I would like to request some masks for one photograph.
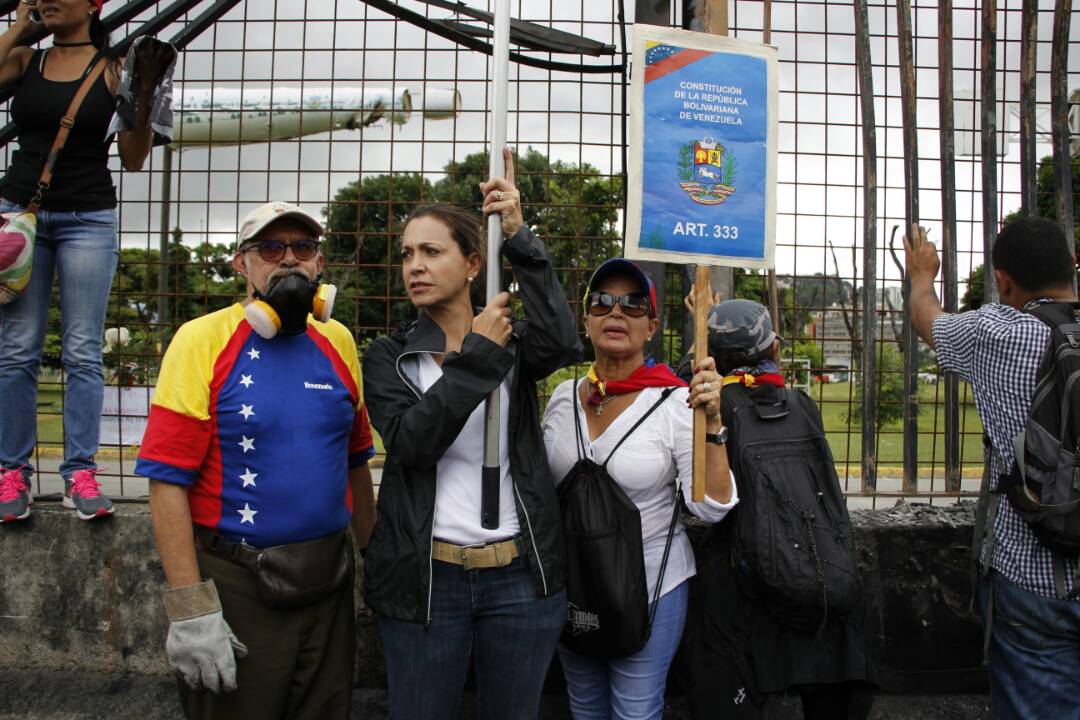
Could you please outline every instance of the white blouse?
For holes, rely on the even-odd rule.
[[[638,508],[641,519],[646,574],[650,603],[654,593],[674,508],[674,482],[679,484],[688,508],[695,516],[709,523],[719,522],[739,502],[733,477],[730,503],[719,503],[706,495],[702,503],[691,502],[693,411],[687,406],[688,388],[679,387],[626,439],[606,468]],[[544,438],[550,467],[556,483],[560,483],[578,459],[573,411],[577,409],[586,456],[601,465],[625,434],[660,398],[664,388],[645,388],[598,438],[589,441],[587,422],[571,379],[560,384],[553,393],[543,419]],[[681,522],[676,525],[661,594],[666,594],[696,573],[693,551]]]
[[[481,481],[486,403],[480,403],[472,413],[456,439],[437,462],[436,496],[433,523],[433,536],[437,539],[459,545],[483,544],[505,540],[520,533],[509,463],[509,388],[504,380],[501,393],[500,462],[501,469],[499,527],[492,530],[483,527],[480,521]],[[442,368],[427,352],[420,355],[420,377],[422,388],[425,392],[442,377]]]

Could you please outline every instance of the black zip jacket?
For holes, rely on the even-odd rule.
[[[583,352],[573,315],[544,246],[525,226],[502,244],[502,253],[512,266],[527,317],[513,322],[513,336],[505,348],[474,332],[465,336],[461,350],[444,355],[441,378],[424,393],[419,388],[419,353],[445,351],[445,337],[440,327],[422,311],[416,321],[374,341],[364,354],[362,366],[365,407],[387,450],[377,505],[377,519],[366,556],[364,578],[365,603],[385,617],[414,622],[430,622],[432,524],[435,510],[437,461],[452,444],[475,408],[509,375],[509,463],[524,550],[541,595],[551,595],[564,589],[564,552],[559,505],[546,457],[539,417],[536,383],[558,369],[581,359]]]

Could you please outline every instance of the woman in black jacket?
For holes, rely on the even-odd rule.
[[[377,520],[365,562],[365,599],[379,616],[388,670],[391,715],[405,720],[455,718],[471,654],[475,659],[480,718],[536,718],[544,678],[565,618],[564,563],[559,511],[540,430],[535,382],[581,358],[582,351],[574,319],[545,248],[524,225],[510,151],[505,151],[507,174],[482,184],[484,214],[500,213],[504,238],[501,254],[511,264],[526,318],[513,320],[505,291],[476,314],[470,299],[470,288],[483,269],[481,225],[473,214],[445,204],[418,208],[408,219],[401,241],[402,276],[409,297],[420,312],[416,321],[372,343],[363,360],[365,404],[388,452],[379,493]],[[501,385],[498,513],[481,520],[481,477],[485,398]]]

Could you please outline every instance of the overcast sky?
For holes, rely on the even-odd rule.
[[[240,147],[187,149],[175,156],[173,187],[172,225],[179,223],[189,241],[230,242],[238,219],[256,204],[272,198],[298,201],[317,214],[340,187],[362,175],[392,172],[425,172],[435,181],[446,162],[485,149],[488,58],[371,9],[358,0],[243,1],[182,54],[175,78],[189,87],[283,86],[404,87],[419,95],[426,87],[459,89],[465,110],[456,121],[424,121],[416,115],[405,125],[378,124],[290,141]],[[773,2],[773,41],[780,55],[780,114],[777,258],[779,272],[832,272],[833,262],[823,247],[826,237],[836,246],[842,274],[850,275],[854,248],[861,247],[860,137],[851,4],[844,2]],[[520,147],[531,145],[554,159],[591,164],[604,173],[620,173],[619,76],[554,73],[512,65],[509,139]],[[894,4],[871,2],[870,21],[878,127],[880,246],[903,213],[903,168]],[[940,216],[936,2],[915,2],[921,208],[924,221],[933,226]],[[1000,175],[1003,211],[1019,207],[1018,147],[1008,105],[1018,100],[1020,0],[999,3],[999,111],[1007,149]],[[619,36],[612,0],[514,0],[514,15],[618,46]],[[147,171],[114,175],[121,186],[123,245],[156,247],[160,212],[161,150],[155,150]],[[966,157],[956,163],[961,278],[981,259],[966,251],[981,244],[978,158]],[[956,0],[954,15],[954,79],[958,97],[971,98],[978,85],[978,4]],[[1039,21],[1038,110],[1048,111],[1052,0],[1042,0]],[[731,1],[732,35],[760,42],[762,2]],[[1069,89],[1080,88],[1080,19],[1073,15]],[[956,103],[957,124],[970,126],[978,105],[969,100]],[[879,256],[879,277],[899,278],[883,249]],[[413,0],[402,0],[405,7],[437,17],[449,15]],[[584,63],[608,64],[611,58],[583,58]],[[178,24],[159,35],[166,39],[182,26]],[[1042,142],[1039,155],[1050,154],[1050,145]],[[486,0],[470,0],[474,8],[487,6]]]

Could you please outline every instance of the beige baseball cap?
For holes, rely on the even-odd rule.
[[[324,231],[322,224],[314,217],[298,206],[284,201],[271,201],[260,206],[251,211],[244,219],[239,228],[236,247],[238,251],[245,243],[253,238],[266,227],[273,222],[282,218],[293,218],[308,227],[318,237],[322,235]]]

